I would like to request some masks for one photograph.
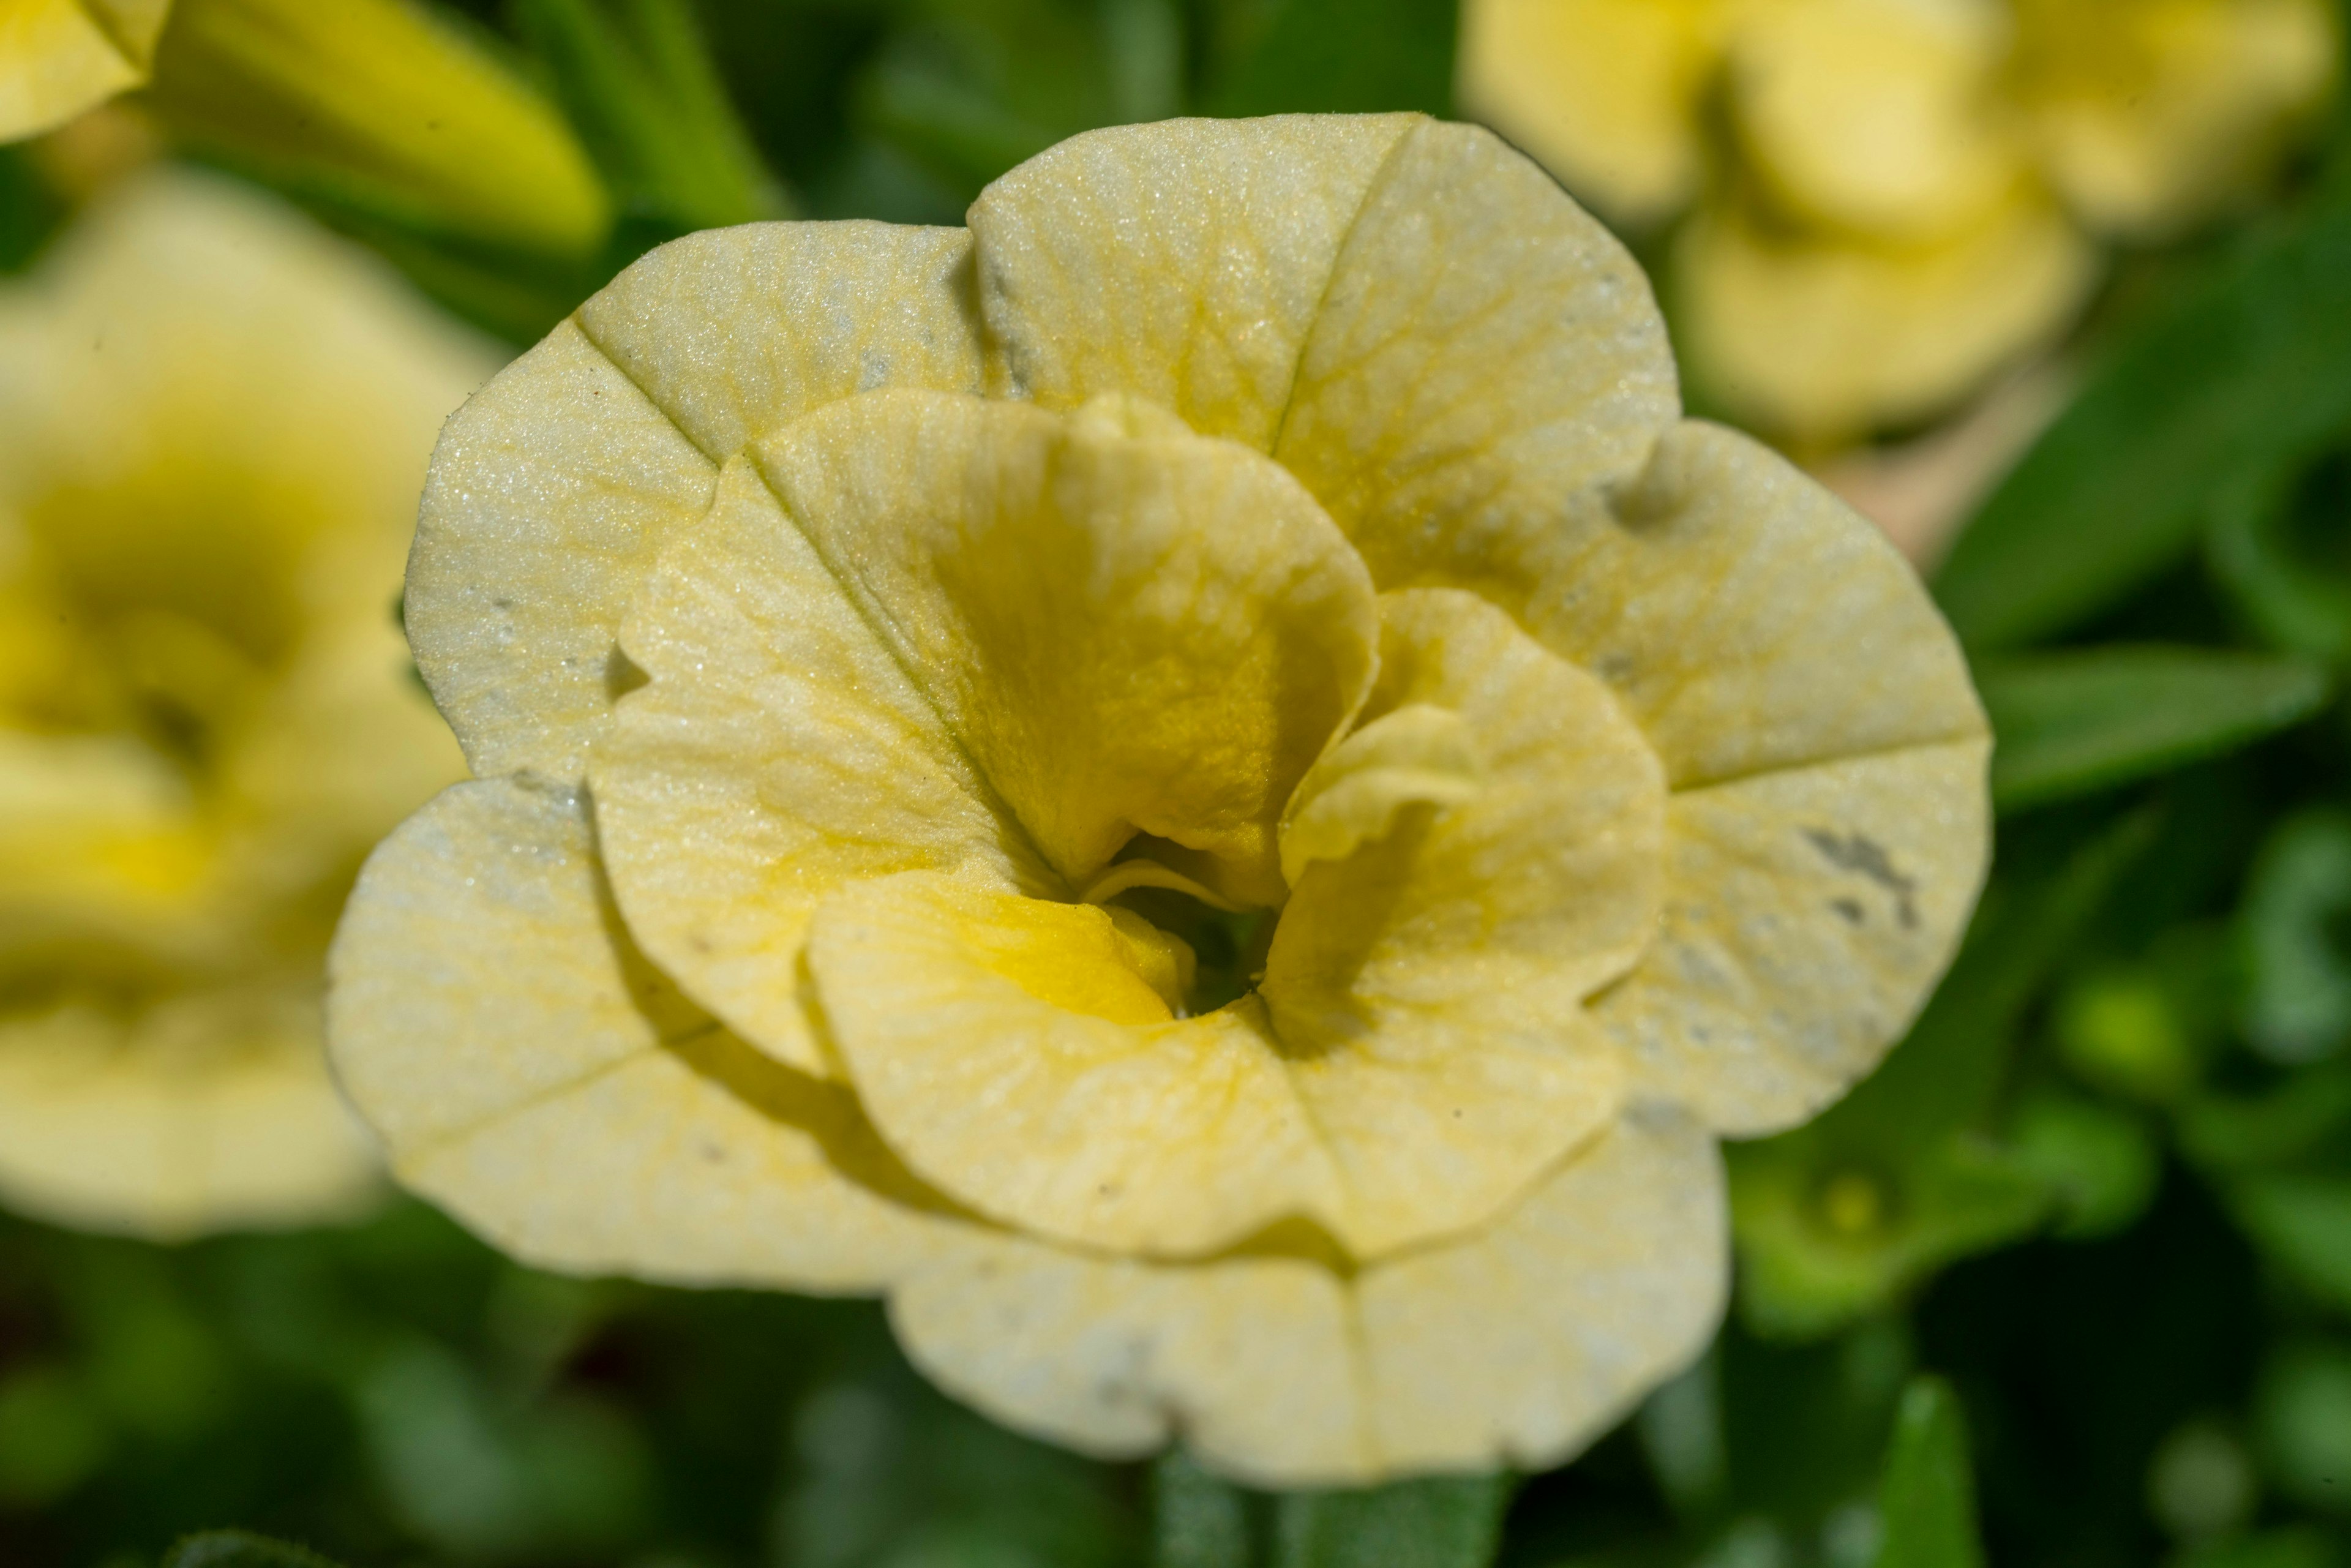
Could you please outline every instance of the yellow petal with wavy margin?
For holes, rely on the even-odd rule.
[[[174,1239],[208,1230],[314,1223],[360,1213],[381,1194],[381,1176],[371,1143],[338,1100],[319,1051],[316,979],[178,995],[120,1011],[101,1002],[68,1002],[47,1011],[17,1014],[0,1024],[0,1200],[17,1211],[79,1228]]]
[[[1418,117],[1390,116],[1294,116],[1240,121],[1182,120],[1096,131],[1068,140],[1018,167],[985,189],[967,216],[977,247],[982,305],[994,340],[1002,390],[1055,407],[1072,407],[1102,393],[1128,393],[1169,407],[1196,431],[1271,448],[1305,343],[1343,240],[1387,158]]]
[[[1675,367],[1649,285],[1631,255],[1530,161],[1480,128],[1418,121],[1390,159],[1345,240],[1300,361],[1294,393],[1274,454],[1314,492],[1363,553],[1382,588],[1479,581],[1496,538],[1547,522],[1576,487],[1634,469],[1679,410]]]
[[[799,955],[809,919],[824,896],[853,881],[914,869],[953,870],[997,886],[1050,882],[919,685],[899,664],[747,459],[728,465],[716,501],[701,525],[675,538],[632,606],[622,636],[651,683],[623,702],[592,770],[602,847],[636,939],[707,1007],[778,1061],[820,1076],[831,1071],[808,1025],[799,990]]]
[[[608,901],[580,800],[508,779],[461,785],[444,793],[381,845],[364,873],[334,948],[329,1030],[336,1071],[354,1103],[383,1137],[400,1177],[516,1255],[546,1266],[705,1284],[737,1282],[820,1291],[872,1290],[935,1252],[958,1222],[888,1157],[845,1092],[762,1058],[701,1014],[630,946]]]
[[[809,963],[831,1039],[874,1125],[916,1172],[987,1215],[1029,1233],[1120,1251],[1171,1256],[1209,1250],[1290,1215],[1343,1219],[1343,1201],[1332,1159],[1290,1083],[1260,1006],[1249,998],[1200,1018],[1176,1019],[1106,911],[985,891],[919,873],[862,885],[826,903],[810,932]]]
[[[1979,736],[1986,727],[1958,644],[1910,567],[1872,526],[1777,455],[1735,432],[1691,421],[1660,439],[1646,467],[1630,482],[1575,497],[1557,528],[1526,536],[1508,549],[1515,571],[1536,587],[1523,607],[1531,631],[1562,656],[1606,681],[1633,715],[1678,789],[1863,753]]]
[[[1669,886],[1661,932],[1639,967],[1595,1005],[1595,1018],[1629,1050],[1639,1082],[1691,1107],[1717,1131],[1738,1136],[1774,1132],[1806,1120],[1874,1067],[1907,1028],[1953,955],[1984,875],[1990,843],[1985,737],[1824,763],[1682,792],[1671,803]]]
[[[1384,599],[1383,672],[1369,713],[1433,706],[1458,714],[1483,764],[1479,789],[1459,804],[1419,806],[1344,859],[1309,862],[1276,929],[1261,990],[1300,1097],[1336,1160],[1350,1200],[1343,1238],[1361,1255],[1481,1222],[1616,1114],[1625,1078],[1617,1050],[1583,1014],[1585,997],[1628,969],[1653,936],[1661,894],[1665,795],[1662,769],[1604,685],[1535,645],[1502,612],[1458,591],[1414,591]],[[1301,788],[1345,783],[1325,772]]]
[[[1283,876],[1294,888],[1312,861],[1344,862],[1364,845],[1394,832],[1400,818],[1412,806],[1453,807],[1474,800],[1484,786],[1485,765],[1467,722],[1454,710],[1425,703],[1408,703],[1369,718],[1322,758],[1294,794],[1280,828]]]
[[[611,660],[622,612],[670,534],[692,524],[709,504],[718,465],[748,441],[825,403],[881,385],[977,390],[980,370],[965,235],[959,231],[845,223],[757,225],[690,235],[643,257],[491,384],[452,422],[434,459],[412,559],[407,616],[419,663],[479,774],[529,768],[560,779],[576,779],[627,674]]]
[[[857,610],[929,698],[1050,866],[1077,888],[1090,883],[1137,831],[1171,841],[1215,861],[1219,892],[1264,904],[1281,897],[1274,822],[1291,788],[1359,702],[1370,680],[1377,623],[1369,580],[1341,535],[1289,474],[1238,444],[1186,434],[1146,404],[1107,399],[1065,419],[1026,405],[918,393],[878,393],[829,409],[757,447],[758,464]]]
[[[1460,1244],[1412,1254],[1367,1271],[1354,1287],[1371,1420],[1384,1474],[1511,1466],[1531,1472],[1562,1463],[1608,1430],[1657,1383],[1688,1363],[1714,1335],[1729,1290],[1728,1218],[1721,1166],[1711,1138],[1686,1117],[1649,1109],[1633,1113],[1484,1233]]]
[[[901,1284],[891,1295],[892,1321],[911,1358],[944,1387],[1008,1424],[1106,1458],[1139,1457],[1178,1435],[1207,1466],[1248,1484],[1277,1488],[1366,1484],[1416,1472],[1552,1466],[1605,1431],[1653,1383],[1698,1352],[1719,1323],[1729,1272],[1722,1176],[1710,1140],[1684,1119],[1656,1113],[1625,1122],[1479,1234],[1343,1276],[1300,1257],[1241,1256],[1183,1266],[1089,1258],[1018,1241],[975,1248]]]
[[[1702,171],[1700,99],[1718,65],[1729,5],[1723,0],[1465,0],[1455,89],[1464,113],[1494,127],[1551,169],[1569,188],[1622,222],[1646,226],[1669,215],[1696,193]]]
[[[0,14],[0,143],[37,134],[146,81],[171,0],[13,0]]]

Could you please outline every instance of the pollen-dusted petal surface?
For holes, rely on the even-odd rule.
[[[1667,917],[1657,943],[1597,1010],[1613,1033],[1635,1047],[1644,1080],[1696,1108],[1719,1130],[1754,1133],[1783,1126],[1816,1110],[1879,1059],[1948,962],[1982,877],[1988,818],[1982,771],[1986,727],[1956,643],[1913,573],[1879,533],[1774,455],[1735,433],[1692,422],[1672,431],[1634,483],[1578,500],[1566,528],[1535,539],[1520,560],[1538,588],[1525,612],[1536,636],[1610,684],[1661,756],[1677,795],[1668,818]],[[1878,846],[1908,892],[1889,904],[1870,848],[1823,853],[1810,833]],[[1727,809],[1740,826],[1727,846],[1716,844]]]
[[[50,129],[115,95],[144,84],[172,0],[12,0],[0,10],[0,142],[15,141]]]
[[[1391,157],[1343,245],[1300,361],[1296,386],[1274,454],[1315,494],[1362,552],[1382,588],[1479,581],[1495,536],[1548,520],[1562,497],[1593,481],[1633,470],[1680,411],[1673,360],[1648,284],[1630,254],[1531,162],[1479,128],[1420,120]]]
[[[1456,90],[1465,113],[1495,127],[1613,217],[1636,225],[1667,216],[1696,193],[1702,170],[1698,118],[1702,93],[1717,64],[1730,6],[1722,0],[1466,0],[1463,6]]]
[[[1914,572],[1879,532],[1792,465],[1753,441],[1721,427],[1689,421],[1667,433],[1636,477],[1574,498],[1557,526],[1518,541],[1517,561],[1534,589],[1523,614],[1538,640],[1610,685],[1662,758],[1677,789],[1861,753],[1978,736],[1986,728],[1960,651]]]
[[[559,779],[577,779],[627,673],[611,659],[623,611],[669,535],[693,524],[709,504],[719,466],[747,440],[834,400],[884,384],[977,391],[980,367],[968,277],[968,238],[957,231],[847,223],[756,225],[689,235],[643,257],[484,390],[450,423],[433,464],[411,562],[406,616],[420,665],[479,775],[528,768]]]
[[[761,1057],[701,1014],[626,942],[603,886],[581,800],[569,794],[499,779],[455,787],[401,828],[370,860],[334,947],[329,1027],[338,1077],[384,1138],[399,1177],[518,1256],[547,1266],[704,1283],[740,1282],[826,1291],[872,1290],[935,1251],[956,1222],[878,1145],[846,1093]]]
[[[1482,1221],[1617,1113],[1625,1078],[1617,1049],[1583,1016],[1583,998],[1628,969],[1654,935],[1661,896],[1666,789],[1657,761],[1602,684],[1544,652],[1500,611],[1459,591],[1418,590],[1384,597],[1382,675],[1368,712],[1380,716],[1431,707],[1458,714],[1481,764],[1478,790],[1458,803],[1410,806],[1347,857],[1307,862],[1276,929],[1261,990],[1301,1101],[1338,1163],[1350,1199],[1344,1239],[1361,1256]],[[1345,787],[1343,747],[1301,788],[1311,821],[1317,786]]]
[[[0,1021],[0,1202],[73,1226],[172,1240],[212,1229],[308,1223],[358,1213],[379,1196],[382,1180],[369,1137],[337,1100],[319,1050],[316,977],[210,992],[183,992],[125,1014],[95,1003],[72,1002]]]
[[[1300,1258],[1242,1255],[1185,1266],[1091,1258],[1026,1243],[972,1249],[900,1285],[892,1294],[892,1321],[911,1357],[941,1385],[1005,1422],[1108,1458],[1146,1454],[1177,1433],[1204,1462],[1247,1483],[1269,1487],[1358,1485],[1406,1473],[1556,1465],[1606,1429],[1653,1384],[1696,1354],[1715,1329],[1729,1282],[1728,1231],[1720,1168],[1709,1137],[1671,1112],[1634,1114],[1479,1234],[1378,1264],[1348,1280]]]
[[[1729,1286],[1728,1218],[1720,1162],[1710,1135],[1685,1116],[1652,1107],[1632,1111],[1587,1151],[1558,1171],[1487,1231],[1456,1245],[1412,1253],[1365,1271],[1354,1287],[1374,1440],[1387,1473],[1485,1468],[1502,1462],[1532,1472],[1562,1463],[1615,1424],[1642,1396],[1696,1355],[1714,1334]]]
[[[1980,737],[1836,760],[1685,791],[1673,797],[1668,823],[1671,854],[1665,918],[1656,942],[1632,975],[1595,1003],[1594,1017],[1629,1050],[1638,1081],[1689,1106],[1718,1131],[1738,1136],[1775,1132],[1808,1118],[1870,1070],[1902,1034],[1953,954],[1982,879],[1990,831],[1985,777],[1991,740]]]
[[[1180,1433],[1191,1452],[1223,1473],[1263,1486],[1343,1484],[1386,1475],[1371,1441],[1347,1283],[1317,1263],[1284,1258],[1234,1259],[1183,1267],[1099,1258],[1009,1239],[916,1274],[891,1291],[890,1320],[911,1360],[944,1388],[1004,1423],[1107,1459],[1145,1457]]]
[[[1366,117],[1296,116],[1239,121],[1181,120],[1088,131],[1031,159],[986,188],[970,211],[983,306],[997,347],[1005,390],[1052,407],[1073,407],[1102,393],[1129,393],[1171,409],[1196,431],[1271,449],[1303,347],[1343,241],[1390,153],[1419,121],[1414,115]]]
[[[1021,885],[1050,875],[1024,862],[1017,828],[991,804],[986,783],[919,687],[853,604],[747,457],[729,464],[712,510],[696,528],[675,538],[633,604],[622,636],[650,683],[622,704],[592,771],[602,849],[636,939],[702,1002],[779,1061],[814,1074],[828,1072],[799,998],[799,958],[810,915],[826,894],[852,881],[919,868],[960,872],[995,885]]]
[[[1267,904],[1281,897],[1274,824],[1291,788],[1364,695],[1374,664],[1376,610],[1363,567],[1311,497],[1277,465],[1235,443],[1192,436],[1148,404],[1107,400],[1065,418],[1020,404],[921,393],[880,393],[836,405],[758,445],[758,464],[852,604],[917,683],[1049,863],[1076,888],[1090,883],[1137,831],[1171,841],[1216,862],[1219,891]]]
[[[1115,1251],[1178,1256],[1219,1247],[1290,1215],[1345,1218],[1334,1165],[1290,1086],[1260,1005],[1249,998],[1202,1017],[1177,1020],[1105,910],[969,888],[935,876],[912,875],[861,885],[828,902],[810,932],[809,964],[831,1038],[868,1115],[913,1169],[984,1214],[1029,1233]]]

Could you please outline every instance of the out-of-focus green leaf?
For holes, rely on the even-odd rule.
[[[2279,1174],[2246,1177],[2234,1186],[2231,1203],[2241,1224],[2262,1249],[2292,1275],[2343,1307],[2351,1310],[2351,1176]]]
[[[2351,1348],[2334,1341],[2291,1342],[2273,1353],[2263,1366],[2255,1396],[2254,1415],[2261,1457],[2272,1481],[2294,1500],[2337,1514],[2351,1514]]]
[[[2232,1423],[2200,1415],[2179,1424],[2160,1442],[2148,1466],[2146,1487],[2147,1509],[2173,1537],[2188,1541],[2220,1538],[2238,1532],[2250,1521],[2259,1503],[2259,1482],[2251,1458]]]
[[[2274,830],[2256,861],[2241,914],[2247,979],[2243,1021],[2246,1039],[2261,1054],[2282,1063],[2304,1063],[2335,1055],[2351,1040],[2351,955],[2343,943],[2351,931],[2351,814],[2322,809],[2290,819]]]
[[[1501,1521],[1514,1486],[1513,1477],[1497,1473],[1405,1481],[1370,1490],[1290,1493],[1277,1500],[1270,1568],[1484,1568],[1493,1561],[1499,1543]]]
[[[2186,1023],[2167,986],[2166,973],[2147,964],[2101,966],[2072,978],[2053,1006],[2053,1029],[2060,1058],[2075,1075],[2094,1087],[2128,1098],[2156,1103],[2173,1103],[2194,1090],[2201,1067]]]
[[[784,215],[789,205],[778,179],[767,169],[732,107],[687,0],[517,0],[517,15],[535,48],[551,69],[558,96],[623,206],[690,230]]]
[[[2264,639],[2279,647],[2339,664],[2351,664],[2351,449],[2337,447],[2304,473],[2288,472],[2233,487],[2214,502],[2207,539],[2207,558],[2214,576]]]
[[[1995,805],[2003,811],[2019,810],[2105,789],[2220,754],[2304,720],[2325,703],[2332,682],[2324,667],[2300,658],[2176,647],[2113,646],[1992,662],[1978,668],[1978,682],[1998,739],[1991,774]]]
[[[2183,1106],[2175,1127],[2181,1150],[2200,1166],[2217,1172],[2231,1172],[2293,1164],[2313,1155],[2351,1147],[2351,1063],[2342,1063],[2297,1073],[2266,1094],[2240,1098],[2207,1096]]]
[[[104,1459],[112,1440],[99,1404],[80,1378],[65,1367],[36,1364],[13,1370],[0,1380],[0,1506],[39,1506],[62,1496],[84,1480]]]
[[[1759,1333],[1782,1337],[1817,1336],[1876,1310],[1945,1264],[2024,1235],[2041,1225],[2058,1199],[2040,1170],[1980,1131],[2006,1069],[2018,1019],[2042,988],[2052,967],[2152,836],[2157,818],[2141,812],[2106,830],[2053,870],[2018,884],[1993,887],[1955,965],[1907,1037],[1874,1076],[1814,1122],[1778,1137],[1726,1148],[1740,1268],[1742,1319]]]
[[[1879,1493],[1882,1536],[1876,1568],[1980,1568],[1983,1557],[1977,1521],[1973,1477],[1963,1407],[1952,1388],[1938,1377],[1920,1376],[1904,1393]]]
[[[2306,456],[2351,420],[2351,202],[2338,201],[2240,255],[2112,348],[2076,401],[2001,485],[1959,538],[1936,578],[1936,593],[1963,640],[1975,648],[2012,647],[2056,632],[2106,606],[2191,551],[2208,505],[2231,483]]]
[[[1181,1446],[1169,1449],[1152,1469],[1153,1568],[1252,1568],[1257,1560],[1256,1539],[1261,1531],[1251,1518],[1260,1501],[1241,1489],[1204,1470]]]
[[[208,1531],[182,1539],[164,1558],[162,1568],[340,1568],[332,1561],[303,1547],[240,1531]]]
[[[0,145],[0,275],[19,271],[32,260],[64,217],[64,205],[39,178],[31,161],[19,147]]]
[[[2335,1568],[2345,1560],[2342,1551],[2325,1531],[2303,1525],[2270,1530],[2229,1540],[2200,1544],[2172,1559],[2171,1568]]]
[[[2136,1220],[2154,1197],[2161,1173],[2161,1150],[2152,1132],[2137,1114],[2109,1103],[2045,1089],[2026,1097],[2011,1117],[2008,1135],[2016,1160],[2055,1197],[2058,1215],[2055,1233],[2072,1239],[2115,1234]]]
[[[1358,112],[1416,110],[1437,115],[1449,114],[1455,44],[1455,0],[1280,0],[1259,25],[1252,46],[1207,92],[1209,112],[1231,116],[1296,112]]]

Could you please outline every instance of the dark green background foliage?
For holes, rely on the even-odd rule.
[[[2351,727],[2338,693],[2351,657],[2351,135],[2339,128],[2264,215],[2158,256],[2124,256],[2085,340],[2089,372],[2074,404],[1982,507],[1936,580],[2000,731],[1998,868],[1957,967],[1885,1069],[1810,1127],[1731,1150],[1740,1284],[1730,1321],[1708,1355],[1573,1465],[1545,1475],[1441,1479],[1362,1494],[1265,1496],[1232,1489],[1176,1455],[1152,1467],[1096,1465],[1010,1436],[934,1394],[904,1364],[872,1304],[554,1280],[510,1264],[413,1203],[345,1230],[154,1248],[0,1219],[0,1563],[9,1568],[297,1568],[443,1564],[773,1568],[1598,1568],[2351,1567]],[[587,262],[486,253],[314,189],[296,193],[474,320],[525,342],[644,246],[699,225],[780,214],[946,221],[995,173],[1079,129],[1184,111],[1447,108],[1450,0],[478,0],[475,17],[567,107],[624,210],[607,252]],[[22,154],[0,150],[0,269],[28,265],[63,214]]]

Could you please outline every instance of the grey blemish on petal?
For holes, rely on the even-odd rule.
[[[1849,923],[1857,926],[1865,922],[1865,911],[1859,902],[1849,898],[1837,898],[1830,901],[1829,907]]]
[[[1862,876],[1884,888],[1895,896],[1897,920],[1904,930],[1915,930],[1919,923],[1915,899],[1917,885],[1913,878],[1897,872],[1885,848],[1860,831],[1844,837],[1828,829],[1803,829],[1804,837],[1832,865]]]

